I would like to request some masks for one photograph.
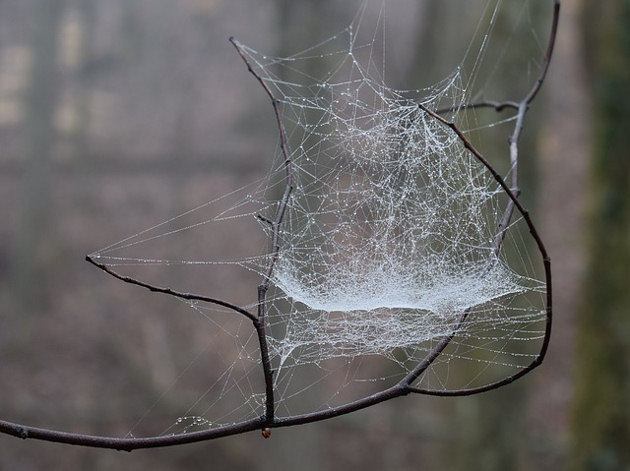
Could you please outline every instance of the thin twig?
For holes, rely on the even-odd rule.
[[[285,188],[277,209],[274,219],[270,221],[272,234],[271,252],[266,272],[261,283],[258,287],[258,317],[255,325],[260,347],[261,358],[266,388],[266,423],[272,423],[275,418],[275,405],[273,381],[273,371],[271,365],[265,327],[265,318],[267,306],[266,297],[271,282],[272,274],[280,252],[280,228],[285,216],[291,194],[293,190],[293,174],[287,137],[281,115],[280,104],[263,78],[255,71],[245,53],[243,45],[231,36],[229,39],[246,65],[248,70],[257,80],[271,100],[280,137],[280,147],[284,162],[285,176]]]
[[[243,308],[228,302],[218,299],[202,295],[191,293],[186,293],[173,290],[170,288],[160,287],[146,283],[128,276],[122,275],[114,271],[104,264],[97,262],[95,258],[88,255],[85,260],[102,270],[106,273],[115,278],[126,283],[142,287],[151,291],[165,294],[186,300],[195,301],[200,301],[215,304],[232,310],[249,318],[250,320],[255,321],[256,317],[251,313]]]
[[[66,432],[22,425],[0,419],[0,432],[23,439],[34,439],[58,443],[91,447],[112,449],[122,451],[131,451],[136,449],[166,447],[209,440],[233,435],[259,429],[264,426],[264,418],[257,418],[238,423],[196,432],[141,438],[118,438]]]
[[[279,254],[280,248],[279,241],[280,227],[285,215],[293,188],[293,174],[288,142],[280,108],[280,103],[262,77],[255,71],[245,53],[243,45],[232,36],[228,39],[234,46],[247,67],[248,71],[254,76],[270,99],[273,107],[275,119],[280,136],[280,145],[285,173],[285,189],[276,211],[275,218],[271,221],[272,229],[271,253],[266,272],[262,283],[266,290],[270,284],[273,271]]]
[[[518,110],[519,105],[518,102],[508,101],[499,102],[490,100],[483,100],[483,101],[468,103],[460,106],[444,108],[440,108],[435,112],[441,115],[465,110],[471,110],[483,108],[493,108],[497,112],[501,112],[507,109],[511,109]]]

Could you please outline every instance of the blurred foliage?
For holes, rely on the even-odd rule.
[[[592,172],[589,231],[588,238],[590,260],[584,285],[584,304],[579,316],[576,350],[576,393],[573,417],[573,469],[603,470],[630,469],[630,408],[627,403],[630,392],[630,161],[628,151],[630,144],[630,34],[630,0],[612,0],[597,4],[585,2],[584,21],[585,41],[591,73],[590,82],[595,100],[594,119],[595,140],[592,155]]]

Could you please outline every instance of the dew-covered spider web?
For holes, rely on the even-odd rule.
[[[286,417],[330,409],[389,388],[410,373],[447,337],[451,341],[413,383],[416,388],[433,392],[475,389],[517,374],[537,359],[546,333],[547,287],[541,258],[521,213],[507,210],[511,200],[487,167],[465,147],[459,135],[423,108],[450,119],[473,141],[483,142],[484,131],[504,130],[497,170],[508,181],[511,174],[507,141],[515,113],[494,113],[489,121],[467,106],[493,92],[478,81],[487,63],[496,77],[498,65],[487,60],[488,48],[505,2],[489,1],[479,10],[474,37],[450,75],[432,86],[403,90],[389,87],[385,74],[387,63],[383,58],[384,16],[378,16],[377,25],[367,23],[364,6],[346,29],[314,46],[285,58],[264,54],[236,41],[237,49],[261,83],[251,82],[276,100],[280,127],[279,143],[275,153],[269,148],[269,174],[93,254],[94,259],[111,269],[147,283],[200,293],[241,307],[256,316],[263,311],[277,416]],[[263,415],[266,399],[259,340],[249,318],[226,307],[195,300],[185,302],[205,323],[203,350],[184,370],[209,371],[166,434],[230,424]],[[515,21],[530,29],[531,2],[524,1]],[[258,304],[257,285],[269,283],[262,309]],[[173,279],[165,275],[171,268],[187,274]],[[265,120],[275,118],[271,102]],[[511,216],[505,227],[506,210]]]

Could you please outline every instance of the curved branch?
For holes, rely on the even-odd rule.
[[[256,318],[252,313],[234,304],[218,299],[206,296],[189,293],[178,292],[169,288],[155,286],[127,276],[122,275],[112,270],[104,264],[98,262],[92,257],[88,255],[84,259],[113,277],[126,283],[142,287],[151,291],[165,294],[182,299],[206,302],[222,306],[245,316],[255,323]]]
[[[266,423],[273,423],[275,416],[275,405],[273,381],[273,374],[269,354],[265,328],[265,317],[267,305],[266,298],[274,268],[280,252],[280,227],[284,219],[293,187],[293,174],[287,137],[281,115],[280,104],[263,78],[254,69],[245,54],[243,45],[231,36],[229,40],[233,45],[251,73],[263,88],[271,101],[280,138],[280,146],[283,159],[285,174],[285,188],[273,220],[267,220],[271,227],[272,234],[270,258],[262,281],[258,288],[258,316],[255,326],[258,336],[261,353],[262,364],[266,388]]]
[[[35,439],[58,443],[91,447],[112,449],[122,451],[131,451],[136,449],[166,447],[198,442],[256,430],[264,426],[264,421],[261,417],[235,424],[197,432],[191,432],[183,434],[161,436],[142,438],[118,438],[66,432],[27,426],[6,421],[0,419],[0,432],[23,439]]]
[[[511,165],[509,186],[482,154],[478,151],[455,124],[433,111],[421,104],[418,105],[424,112],[448,127],[457,135],[460,141],[486,168],[508,196],[509,200],[498,228],[494,243],[493,256],[498,256],[515,209],[521,214],[540,252],[545,270],[546,289],[546,306],[545,311],[546,321],[544,339],[539,353],[535,359],[521,371],[504,379],[481,387],[448,391],[410,387],[409,392],[443,396],[458,396],[469,395],[494,389],[510,383],[540,365],[545,357],[550,340],[552,321],[552,291],[550,259],[542,240],[528,213],[518,200],[520,192],[518,184],[518,144],[523,127],[525,115],[532,101],[537,95],[543,84],[550,65],[556,39],[560,9],[560,0],[554,0],[553,17],[546,51],[538,78],[526,96],[519,103],[505,102],[518,109],[514,130],[509,140]],[[465,311],[451,335],[441,340],[413,371],[415,378],[420,376],[448,345],[455,336],[467,314]],[[464,108],[494,106],[499,112],[495,102],[481,102],[477,104],[468,105]]]
[[[279,100],[275,97],[267,84],[261,76],[255,71],[246,55],[244,51],[244,47],[235,37],[230,37],[229,40],[236,49],[239,55],[246,65],[249,72],[254,76],[270,99],[273,107],[276,123],[280,136],[280,146],[284,164],[286,185],[284,192],[279,202],[275,217],[270,223],[272,227],[271,255],[262,285],[267,289],[271,280],[272,273],[279,254],[280,247],[279,242],[279,230],[288,206],[290,196],[293,190],[293,174],[287,137],[284,125],[282,120]]]
[[[559,21],[560,7],[560,0],[554,0],[554,5],[551,29],[543,62],[542,68],[536,81],[529,93],[523,101],[528,105],[533,101],[544,83],[551,61],[555,45]]]

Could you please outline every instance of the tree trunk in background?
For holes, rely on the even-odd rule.
[[[42,268],[53,256],[49,241],[50,204],[52,200],[50,193],[51,161],[55,138],[54,117],[56,104],[58,69],[57,54],[61,12],[63,0],[40,0],[33,5],[32,46],[32,61],[26,109],[27,130],[26,135],[27,143],[21,185],[21,200],[17,207],[21,227],[12,252],[12,269],[15,273],[14,298],[19,311],[25,314],[38,311],[46,304],[47,291],[46,274]]]
[[[86,157],[89,153],[88,148],[88,138],[92,116],[90,106],[94,76],[89,69],[95,43],[95,36],[97,23],[96,8],[96,0],[74,0],[79,13],[80,31],[80,38],[77,55],[77,66],[79,70],[77,84],[75,90],[75,111],[77,118],[72,134],[72,147],[74,158],[82,164],[87,161]]]
[[[590,258],[584,287],[584,303],[579,315],[576,351],[576,392],[573,417],[573,464],[576,469],[607,470],[629,469],[630,463],[630,408],[627,400],[630,396],[630,235],[630,160],[628,156],[630,117],[630,0],[610,0],[606,2],[585,3],[584,24],[590,70],[594,71],[591,84],[596,102],[595,111],[595,143],[592,154],[591,210],[588,241]]]
[[[544,363],[528,379],[532,388],[525,425],[530,443],[529,451],[523,455],[527,464],[522,468],[549,471],[561,469],[566,461],[571,397],[573,385],[573,345],[577,310],[579,306],[585,261],[583,242],[585,192],[588,170],[588,150],[590,146],[591,104],[584,75],[583,51],[580,44],[579,1],[564,1],[562,5],[559,29],[549,76],[544,88],[545,96],[544,104],[538,103],[545,112],[540,141],[539,178],[540,191],[538,213],[534,214],[552,262],[554,320],[551,343]]]

